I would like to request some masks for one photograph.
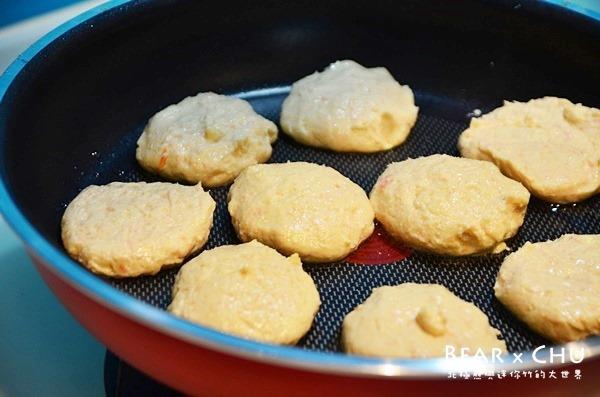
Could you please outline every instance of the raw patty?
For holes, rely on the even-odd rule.
[[[163,267],[181,263],[183,259],[199,250],[206,242],[211,228],[215,201],[199,186],[185,186],[168,183],[122,183],[116,182],[103,186],[90,186],[83,190],[68,206],[62,218],[62,238],[65,248],[71,256],[95,273],[115,277],[127,277],[156,274]]]
[[[503,176],[495,166],[488,162],[448,156],[439,154],[390,164],[373,187],[370,198],[376,217],[393,237],[415,248],[440,254],[459,256],[501,250],[505,248],[503,241],[514,235],[522,224],[530,194],[521,184]]]
[[[473,304],[462,300],[441,285],[405,283],[397,286],[385,286],[374,289],[370,297],[346,316],[343,322],[342,339],[345,350],[349,353],[368,356],[406,358],[440,357],[446,355],[446,346],[453,346],[458,352],[460,348],[468,348],[471,355],[475,355],[478,349],[485,354],[497,353],[506,352],[505,342],[498,339],[500,332],[491,326],[486,315]]]
[[[372,233],[374,226],[373,222],[374,214],[365,192],[356,184],[332,168],[304,162],[268,164],[251,166],[241,173],[230,189],[228,199],[228,207],[236,231],[241,240],[246,241],[256,239],[274,248],[287,255],[298,253],[303,261],[316,262],[330,262],[340,260],[356,249],[360,243]]]
[[[556,240],[532,244],[528,242],[520,249],[505,258],[498,275],[494,289],[496,297],[510,310],[536,332],[555,342],[567,342],[582,339],[590,335],[600,334],[600,235],[581,235],[567,234]]]
[[[274,123],[255,113],[250,104],[241,99],[215,94],[210,92],[187,98],[176,105],[172,105],[159,112],[150,119],[138,141],[136,155],[138,162],[146,169],[167,178],[195,183],[201,182],[203,186],[214,187],[229,183],[247,166],[268,161],[272,151],[271,143],[277,139],[277,128]]]
[[[321,73],[317,72],[302,79],[293,84],[290,94],[283,103],[281,115],[281,125],[284,131],[299,142],[304,144],[338,151],[373,152],[390,149],[404,142],[416,120],[418,112],[411,89],[398,83],[384,67],[366,68],[349,59],[333,63]]]
[[[203,252],[197,257],[184,265],[177,275],[173,290],[173,300],[168,309],[174,314],[194,322],[245,338],[277,344],[294,344],[309,330],[320,305],[319,294],[312,279],[303,269],[299,256],[295,254],[287,258],[255,240],[246,244],[223,246]]]
[[[495,163],[504,174],[523,183],[533,195],[550,202],[565,203],[580,201],[596,193],[600,187],[600,110],[573,103],[565,99],[547,97],[526,102],[505,102],[503,106],[480,118],[471,119],[470,127],[461,134],[458,144],[459,150],[464,157],[486,160]]]

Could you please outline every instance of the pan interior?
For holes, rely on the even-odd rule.
[[[510,351],[525,351],[548,342],[530,331],[510,314],[493,296],[493,287],[500,264],[507,253],[463,258],[450,258],[413,252],[407,259],[384,265],[356,265],[343,262],[331,264],[304,264],[305,269],[314,278],[322,300],[322,305],[313,327],[298,345],[303,348],[330,351],[340,351],[339,334],[343,317],[357,305],[366,299],[373,288],[384,285],[394,285],[406,282],[443,284],[462,299],[472,302],[489,316],[491,324],[500,330]],[[302,146],[282,134],[275,144],[271,162],[308,161],[333,167],[369,191],[384,168],[391,162],[436,153],[458,155],[456,147],[457,136],[467,127],[466,114],[456,114],[454,119],[442,117],[427,110],[441,103],[430,104],[427,97],[416,95],[421,111],[417,123],[407,141],[399,147],[390,151],[373,154],[354,154],[338,153]],[[591,233],[600,230],[600,200],[595,198],[576,205],[556,206],[532,198],[524,225],[516,236],[507,243],[515,250],[526,242],[556,238],[565,233]],[[162,271],[158,276],[119,280],[106,280],[116,287],[158,307],[165,308],[170,301],[170,292],[177,269]],[[239,243],[231,223],[226,204],[228,186],[210,190],[217,203],[213,228],[205,250],[222,245]],[[111,159],[110,169],[126,181],[159,180],[141,169],[131,161],[135,148],[135,141],[144,125],[140,125],[124,141],[131,147]],[[278,121],[281,103],[287,94],[287,89],[249,91],[242,94],[259,113],[274,121]],[[91,184],[97,178],[94,170],[89,176]]]

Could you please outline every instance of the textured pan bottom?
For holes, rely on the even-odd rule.
[[[343,316],[367,298],[374,287],[410,282],[442,284],[462,299],[472,302],[488,315],[492,325],[500,330],[510,351],[525,351],[548,342],[530,331],[504,308],[493,296],[493,287],[496,275],[503,259],[509,253],[463,258],[449,258],[413,252],[409,257],[401,261],[383,265],[361,265],[342,263],[304,266],[314,279],[321,296],[322,304],[312,329],[299,343],[300,348],[327,351],[340,351],[339,336]],[[390,162],[437,153],[458,154],[456,147],[457,137],[468,124],[465,109],[458,109],[455,103],[433,100],[428,95],[417,95],[417,103],[421,108],[417,123],[407,141],[395,150],[373,154],[342,154],[301,146],[282,133],[275,144],[271,162],[307,161],[331,166],[353,180],[369,192],[379,175]],[[565,233],[600,233],[600,199],[596,197],[575,205],[557,206],[532,198],[524,224],[517,236],[507,242],[510,248],[515,251],[527,241],[541,241],[556,238]],[[101,183],[108,174],[121,181],[156,181],[156,177],[145,172],[134,163],[135,143],[141,131],[142,126],[123,139],[102,165],[103,174],[99,179],[98,168],[81,178],[81,188],[93,183]],[[166,308],[170,300],[171,289],[177,269],[164,270],[156,276],[107,281],[117,288],[157,307]],[[206,249],[226,244],[238,244],[226,207],[227,187],[210,190],[217,203],[213,227]],[[243,94],[260,114],[278,122],[281,103],[287,94],[285,90],[274,89]]]

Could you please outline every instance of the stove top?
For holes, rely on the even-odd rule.
[[[149,377],[128,364],[107,349],[104,364],[104,386],[107,397],[138,396],[173,397],[180,397],[184,395],[168,387]]]

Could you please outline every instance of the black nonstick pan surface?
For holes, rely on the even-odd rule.
[[[12,84],[0,114],[3,164],[0,171],[20,208],[48,241],[61,248],[60,219],[67,204],[86,186],[117,181],[155,181],[161,179],[142,170],[135,160],[136,141],[149,117],[166,106],[203,90],[245,97],[259,113],[278,123],[281,104],[292,82],[339,59],[353,59],[366,66],[386,66],[399,82],[413,88],[420,111],[417,123],[406,142],[394,150],[373,154],[345,154],[305,147],[280,134],[269,162],[306,161],[332,166],[368,191],[388,163],[441,152],[457,156],[457,136],[465,129],[476,108],[484,113],[500,105],[504,99],[523,100],[552,95],[600,108],[600,22],[540,1],[332,1],[310,2],[235,2],[155,1],[134,2],[106,12],[67,33],[65,39],[54,42],[29,64]],[[410,282],[443,284],[462,299],[472,302],[488,315],[492,325],[500,330],[510,351],[525,351],[548,342],[532,332],[493,298],[493,285],[499,267],[507,253],[463,258],[450,258],[413,252],[407,259],[389,264],[361,265],[344,263],[304,265],[317,284],[323,302],[313,327],[299,344],[299,348],[324,351],[340,351],[339,336],[342,317],[365,299],[374,287]],[[567,233],[600,233],[600,198],[596,196],[578,204],[557,206],[532,198],[523,227],[507,244],[515,251],[527,241],[551,240]],[[162,309],[168,305],[176,269],[169,269],[151,277],[106,281],[116,288]],[[227,187],[209,190],[218,205],[207,249],[237,242],[226,208]]]

